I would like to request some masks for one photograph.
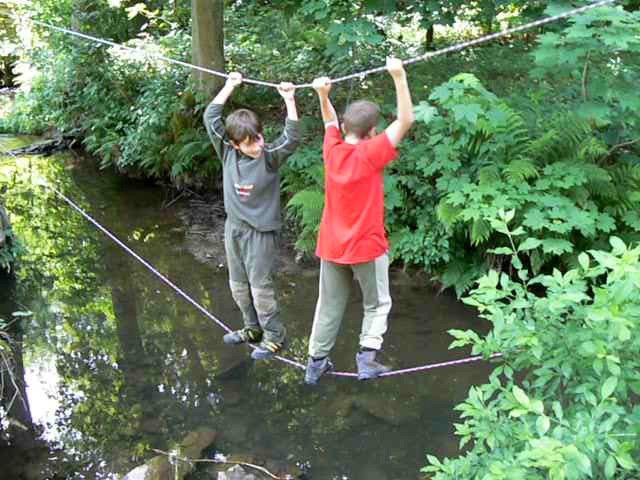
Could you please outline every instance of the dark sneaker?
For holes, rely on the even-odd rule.
[[[304,380],[306,384],[312,385],[316,385],[322,375],[333,368],[333,365],[328,356],[321,359],[315,360],[311,357],[309,357],[305,372],[305,378]]]
[[[383,373],[389,372],[391,368],[375,361],[377,351],[366,351],[358,352],[356,356],[356,360],[358,372],[358,379],[361,380],[372,379],[377,377]]]
[[[251,356],[254,360],[266,360],[270,359],[285,349],[285,341],[278,343],[264,340],[252,351]]]
[[[262,338],[263,333],[262,330],[245,327],[245,328],[228,333],[223,336],[223,342],[226,344],[235,344],[250,343],[258,343]]]

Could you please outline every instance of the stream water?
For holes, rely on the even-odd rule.
[[[482,362],[367,382],[326,376],[317,389],[303,386],[303,372],[276,361],[253,364],[246,348],[222,345],[222,330],[185,301],[48,190],[37,185],[42,178],[55,185],[216,316],[236,328],[241,320],[229,293],[225,268],[199,261],[189,247],[199,235],[180,219],[189,203],[181,200],[164,209],[165,193],[156,186],[96,170],[92,163],[67,153],[50,157],[0,157],[0,181],[10,187],[5,197],[15,230],[26,250],[15,280],[5,279],[0,286],[0,318],[11,319],[12,312],[31,312],[31,316],[19,317],[16,333],[17,380],[26,382],[26,403],[15,406],[16,417],[39,426],[38,455],[16,454],[11,447],[0,448],[0,460],[6,472],[23,472],[28,468],[58,473],[58,478],[117,478],[156,454],[150,449],[168,450],[196,428],[207,427],[220,432],[214,447],[221,453],[265,459],[303,466],[311,479],[387,480],[424,478],[419,469],[426,464],[426,455],[451,456],[458,452],[458,440],[453,434],[458,416],[453,407],[465,398],[471,385],[486,381],[491,366]],[[483,329],[474,311],[447,294],[439,295],[400,272],[392,272],[393,305],[383,358],[397,369],[464,357],[469,351],[449,349],[448,329]],[[292,340],[287,356],[303,362],[317,294],[317,268],[286,270],[278,279],[283,318]],[[338,370],[354,370],[361,311],[359,293],[354,290],[332,358]],[[0,148],[5,151],[33,140],[0,136]],[[205,478],[201,472],[191,478]]]

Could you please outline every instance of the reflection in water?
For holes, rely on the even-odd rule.
[[[126,472],[153,455],[151,448],[167,450],[192,430],[205,426],[222,432],[216,447],[223,452],[310,465],[313,478],[385,479],[420,478],[419,468],[426,463],[425,454],[452,455],[457,451],[457,440],[452,434],[456,417],[451,407],[464,398],[470,385],[486,380],[489,366],[476,364],[363,383],[350,379],[326,378],[317,389],[303,386],[302,372],[277,362],[251,364],[247,349],[222,346],[220,330],[75,213],[45,191],[32,189],[29,178],[37,171],[64,190],[107,227],[213,313],[235,327],[241,321],[228,292],[225,274],[198,263],[184,248],[184,229],[173,210],[160,210],[161,196],[156,188],[97,172],[68,156],[53,159],[22,159],[1,164],[0,177],[11,181],[9,203],[17,233],[26,241],[29,252],[20,269],[16,298],[35,314],[26,325],[23,345],[27,366],[49,365],[48,385],[58,384],[56,414],[44,408],[34,389],[28,392],[45,430],[59,442],[66,464],[89,478],[110,478]],[[453,299],[396,281],[392,285],[394,302],[385,355],[396,368],[446,360],[466,352],[448,352],[448,328],[468,328],[477,322],[471,311]],[[317,276],[280,278],[283,316],[293,341],[287,355],[303,361],[317,290]],[[354,370],[361,300],[354,295],[345,314],[345,324],[332,357],[340,370]]]
[[[31,408],[33,423],[41,425],[47,425],[50,421],[54,417],[59,406],[58,392],[60,380],[56,367],[54,356],[45,355],[35,360],[30,361],[29,366],[25,371],[25,379],[27,387],[27,395]],[[47,441],[52,442],[57,442],[60,438],[59,433],[55,425],[50,424],[43,433],[42,438]]]

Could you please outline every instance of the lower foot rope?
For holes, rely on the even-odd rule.
[[[213,321],[227,332],[231,332],[233,330],[216,317],[154,267],[147,261],[125,244],[65,195],[53,187],[48,187],[70,206],[122,248],[140,262],[150,271],[207,317]],[[485,356],[477,355],[460,359],[424,365],[410,368],[394,370],[381,374],[381,377],[415,373],[438,368],[469,363],[484,360]],[[273,356],[280,361],[302,370],[306,368],[303,364],[294,360],[278,355]],[[357,377],[358,373],[352,372],[330,371],[326,374],[341,377]],[[489,356],[489,359],[501,357],[503,353],[494,353]],[[249,344],[254,350],[257,346]]]

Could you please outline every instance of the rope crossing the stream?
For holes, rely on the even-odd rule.
[[[207,317],[227,332],[233,331],[232,329],[222,321],[212,314],[205,308],[159,271],[150,263],[134,251],[64,194],[55,188],[49,185],[44,186],[48,188],[103,233],[143,265],[163,282]],[[486,359],[482,356],[478,355],[465,358],[430,364],[409,368],[394,370],[383,374],[380,376],[392,376],[420,372],[438,368],[475,362]],[[277,354],[274,358],[296,368],[304,370],[306,366],[301,363]],[[353,372],[330,371],[326,374],[342,377],[353,377],[357,378],[357,373]],[[490,359],[501,357],[502,353],[495,353],[489,356]]]
[[[142,257],[96,220],[67,196],[42,178],[40,184],[51,191],[119,246],[138,261],[152,273],[194,307],[226,332],[232,332],[231,328],[215,316],[158,270],[149,262]],[[459,359],[396,370],[381,374],[381,376],[393,376],[421,372],[438,368],[469,363],[501,357],[503,353],[495,353],[486,358],[481,355],[472,356]],[[277,354],[274,358],[293,367],[304,370],[306,366],[301,363]],[[340,377],[350,377],[357,378],[357,372],[330,371],[325,374]],[[1,154],[5,155],[9,154],[13,157],[18,158],[12,152],[2,151]]]
[[[402,61],[403,65],[408,65],[446,54],[460,51],[467,48],[489,42],[496,39],[538,27],[577,15],[593,9],[616,3],[617,0],[601,0],[596,2],[549,17],[531,22],[447,47]],[[133,53],[136,53],[148,58],[154,58],[169,63],[214,75],[219,77],[228,78],[226,73],[174,59],[158,53],[146,51],[142,49],[124,45],[108,40],[72,30],[34,19],[29,19],[33,23],[54,31],[78,37],[96,43],[116,48]],[[385,71],[387,67],[381,66],[330,80],[332,84],[352,79],[363,79],[369,75]],[[277,83],[254,79],[244,78],[242,83],[278,88]],[[298,89],[311,87],[312,83],[303,83],[294,85]],[[13,16],[19,21],[19,17]]]

